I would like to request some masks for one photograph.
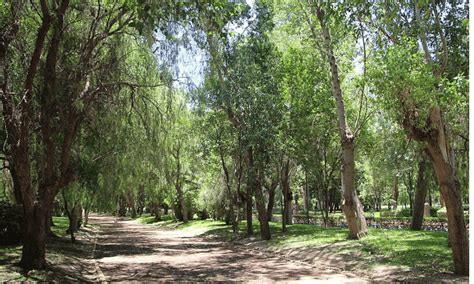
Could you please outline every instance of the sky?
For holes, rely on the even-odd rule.
[[[206,51],[199,48],[194,40],[190,37],[190,42],[188,48],[180,46],[178,51],[177,60],[178,82],[177,80],[173,86],[188,89],[190,85],[192,88],[200,86],[203,82],[204,78],[203,70],[204,72],[207,62],[206,55]],[[242,33],[245,29],[246,25],[240,26],[234,24],[230,24],[230,30],[238,33]],[[247,5],[253,8],[255,5],[255,0],[246,0]]]

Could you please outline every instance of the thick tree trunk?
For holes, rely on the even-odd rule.
[[[342,92],[340,85],[337,62],[333,52],[330,34],[327,25],[324,11],[318,6],[316,10],[317,17],[321,26],[321,30],[325,48],[323,55],[326,55],[330,66],[331,74],[332,92],[336,102],[336,107],[343,152],[342,179],[343,193],[344,200],[342,206],[349,229],[349,239],[357,239],[367,234],[367,226],[362,206],[357,196],[354,186],[355,163],[354,158],[354,137],[346,122],[346,116]]]
[[[11,167],[9,170],[12,178],[13,190],[14,197],[15,201],[15,204],[22,204],[23,200],[21,194],[21,189],[20,189],[18,177],[14,168],[15,167]]]
[[[435,138],[434,135],[429,136],[427,146],[427,150],[440,186],[441,186],[441,193],[445,202],[448,220],[448,228],[449,238],[453,254],[454,269],[457,274],[465,275],[469,275],[469,245],[466,230],[466,226],[464,218],[461,197],[461,193],[452,162],[448,154],[450,149],[444,128],[445,127],[441,116],[441,112],[439,108],[435,108],[431,111],[430,118],[431,124],[437,127],[437,134]]]
[[[39,201],[30,209],[24,210],[25,218],[25,229],[22,253],[20,264],[24,269],[28,270],[35,269],[40,270],[45,268],[46,260],[45,261],[46,243],[46,215],[43,207]]]
[[[424,155],[422,155],[420,160],[418,164],[418,174],[416,188],[415,198],[413,206],[413,213],[412,218],[411,229],[416,230],[421,230],[422,224],[423,223],[424,205],[426,198],[428,187],[426,175],[425,170],[426,172],[426,161]]]
[[[450,152],[449,140],[445,131],[445,127],[440,108],[435,107],[431,109],[428,123],[430,127],[429,131],[425,131],[412,124],[408,118],[403,121],[403,126],[409,131],[411,136],[417,140],[425,143],[426,147],[426,151],[431,161],[439,184],[441,188],[441,193],[445,201],[448,220],[448,229],[449,239],[452,250],[455,274],[469,275],[469,246],[461,199],[461,193],[455,173],[455,169],[453,165],[453,160],[448,153]],[[402,99],[407,96],[402,94],[400,95],[402,103],[408,104]],[[409,118],[413,115],[409,112],[404,115]]]

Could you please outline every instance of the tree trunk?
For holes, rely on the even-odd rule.
[[[21,194],[21,190],[19,186],[18,175],[17,177],[16,171],[14,167],[11,167],[9,170],[12,178],[13,192],[14,194],[15,204],[22,204],[23,200]]]
[[[325,47],[325,51],[322,56],[326,55],[330,66],[331,74],[332,93],[336,101],[336,108],[343,151],[342,179],[343,195],[344,200],[342,206],[349,229],[349,239],[358,239],[367,234],[367,226],[362,206],[354,189],[354,174],[355,170],[354,151],[354,137],[346,122],[346,116],[342,92],[340,85],[337,62],[333,52],[330,34],[326,23],[325,14],[321,7],[317,7],[316,13],[320,24]]]
[[[246,214],[247,232],[248,236],[253,235],[253,231],[252,218],[253,220],[252,213],[252,206],[253,208],[252,196],[250,192],[249,193],[250,186],[247,186],[247,198],[245,202],[246,207],[245,208]]]
[[[182,190],[181,185],[177,185],[177,188],[176,186],[178,200],[180,207],[182,217],[182,221],[185,223],[189,222],[188,221],[187,207],[186,209],[186,207],[184,195]]]
[[[276,191],[275,193],[276,188],[278,185],[278,179],[275,179],[270,185],[270,186],[268,189],[268,197],[267,212],[267,216],[269,221],[272,221],[274,204],[275,203],[275,199]]]
[[[438,134],[429,136],[427,143],[427,150],[440,186],[441,186],[441,193],[445,202],[448,220],[448,228],[449,238],[453,254],[454,269],[456,274],[469,275],[469,245],[466,230],[466,226],[464,218],[461,197],[462,194],[455,174],[454,167],[448,153],[450,153],[450,149],[447,136],[444,130],[445,126],[442,119],[440,109],[437,107],[432,109],[430,116],[431,125],[435,126]]]
[[[282,227],[282,231],[286,233],[286,225],[292,224],[292,210],[291,205],[292,195],[290,190],[289,181],[289,159],[287,159],[284,163],[281,169],[281,184],[283,199],[283,206]]]
[[[53,212],[52,203],[51,206],[45,206],[45,212],[46,216],[45,221],[45,227],[46,235],[50,237],[55,237],[55,235],[51,230],[51,226],[53,225],[52,214],[53,216]]]
[[[184,194],[182,188],[181,172],[180,153],[180,144],[178,144],[178,146],[176,150],[176,156],[175,156],[177,163],[176,175],[175,186],[178,200],[182,216],[182,220],[184,224],[188,222],[188,214],[186,206]]]
[[[430,127],[428,132],[419,128],[411,123],[410,119],[404,119],[403,124],[404,128],[408,130],[413,138],[426,144],[426,151],[431,161],[439,184],[441,188],[441,193],[445,201],[448,220],[448,232],[452,250],[455,274],[469,275],[469,247],[461,199],[462,194],[455,173],[455,169],[453,165],[453,161],[448,154],[450,151],[449,140],[445,131],[446,126],[443,121],[441,111],[439,107],[434,107],[431,109],[428,123]],[[406,113],[406,117],[410,117],[411,113]],[[401,96],[403,100],[403,94]]]
[[[418,164],[418,174],[416,188],[415,198],[413,206],[413,213],[412,218],[411,229],[416,230],[421,230],[422,224],[423,223],[424,205],[426,198],[428,188],[427,184],[427,180],[425,172],[426,170],[426,161],[424,155],[421,155],[421,159]]]
[[[392,196],[393,202],[393,210],[397,210],[398,204],[399,193],[398,178],[398,173],[396,173],[394,177],[393,184],[393,192]]]
[[[40,202],[37,202],[32,209],[24,210],[25,218],[25,229],[22,254],[20,265],[27,270],[35,269],[40,270],[45,268],[46,260],[45,261],[46,243],[46,215]]]
[[[250,148],[247,152],[247,161],[248,167],[246,193],[246,210],[247,230],[247,234],[249,235],[253,235],[252,218],[252,189],[254,181],[254,165],[252,149]]]
[[[260,226],[260,232],[262,240],[270,240],[271,236],[268,217],[267,214],[267,210],[265,206],[265,202],[261,182],[262,178],[261,175],[262,171],[261,168],[255,177],[254,185],[256,204]]]
[[[84,211],[84,227],[88,225],[89,218],[90,208],[91,207],[87,206]]]
[[[310,208],[310,199],[308,186],[307,179],[307,174],[305,169],[305,179],[303,187],[303,208],[306,214],[307,213],[308,215]]]

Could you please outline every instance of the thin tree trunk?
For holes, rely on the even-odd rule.
[[[346,116],[342,92],[340,85],[337,62],[333,52],[330,34],[326,23],[325,14],[321,7],[317,7],[316,12],[321,28],[322,36],[324,41],[325,51],[322,51],[327,57],[330,66],[331,74],[332,92],[335,99],[341,139],[341,145],[343,149],[342,181],[344,202],[342,206],[349,229],[349,239],[358,239],[367,234],[367,226],[364,214],[363,208],[357,196],[354,186],[355,165],[354,156],[354,136],[348,126],[346,120]]]
[[[393,210],[397,210],[399,194],[398,177],[397,172],[394,177],[393,184],[393,192],[392,196],[393,202]]]
[[[416,230],[421,230],[422,224],[423,223],[424,205],[428,189],[427,179],[425,171],[426,171],[426,161],[423,153],[420,160],[418,164],[418,174],[416,188],[415,198],[413,208],[413,213],[412,218],[411,229]]]
[[[271,240],[271,235],[267,213],[267,210],[265,206],[265,202],[262,187],[262,169],[259,169],[257,174],[255,176],[254,186],[256,202],[257,212],[258,210],[258,216],[260,227],[260,232],[262,240]]]
[[[292,222],[291,209],[291,202],[292,198],[289,183],[289,159],[287,159],[284,163],[281,169],[281,184],[283,199],[283,206],[282,227],[282,231],[286,233],[286,225],[290,225]]]
[[[249,235],[253,235],[252,216],[252,209],[253,205],[252,198],[252,193],[253,189],[252,188],[254,185],[255,173],[252,149],[250,147],[247,151],[247,162],[248,166],[247,170],[247,174],[246,197],[246,210],[247,230],[247,234]]]
[[[84,215],[84,227],[88,225],[89,218],[90,208],[88,205],[86,208],[85,206]]]
[[[269,188],[268,189],[268,197],[267,212],[268,220],[271,221],[272,221],[273,217],[273,211],[275,200],[276,190],[275,192],[277,185],[278,187],[278,178],[275,179],[271,181],[273,182],[271,183]]]
[[[176,150],[176,156],[175,156],[177,163],[176,175],[175,186],[177,194],[179,204],[181,212],[183,224],[188,222],[188,215],[185,200],[184,194],[182,188],[181,173],[180,152],[180,146],[179,144]]]

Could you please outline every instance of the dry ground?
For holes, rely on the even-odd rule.
[[[127,220],[119,220],[113,217],[99,216],[92,216],[91,222],[100,226],[100,232],[97,236],[93,259],[95,269],[83,270],[76,273],[86,273],[91,275],[82,279],[106,281],[256,281],[260,282],[320,280],[337,283],[346,282],[363,282],[366,280],[351,274],[337,271],[329,267],[316,267],[305,263],[288,261],[274,254],[249,250],[244,246],[238,245],[230,245],[219,241],[198,237],[195,232],[185,232],[178,230],[168,230]]]
[[[309,249],[271,250],[261,241],[224,242],[216,238],[202,237],[202,230],[174,230],[151,225],[141,224],[136,221],[108,216],[93,215],[89,218],[91,225],[81,230],[77,237],[77,243],[73,245],[65,238],[54,239],[48,243],[48,271],[42,272],[32,271],[25,277],[18,268],[13,265],[13,258],[19,258],[18,251],[3,261],[8,263],[0,263],[0,279],[17,281],[28,280],[68,282],[72,281],[91,282],[122,281],[126,282],[187,281],[224,281],[263,282],[330,282],[334,283],[393,282],[468,282],[468,277],[457,277],[453,275],[415,275],[396,267],[382,265],[374,267],[363,266],[364,260],[356,255],[342,255],[334,252],[333,248],[334,244]]]

